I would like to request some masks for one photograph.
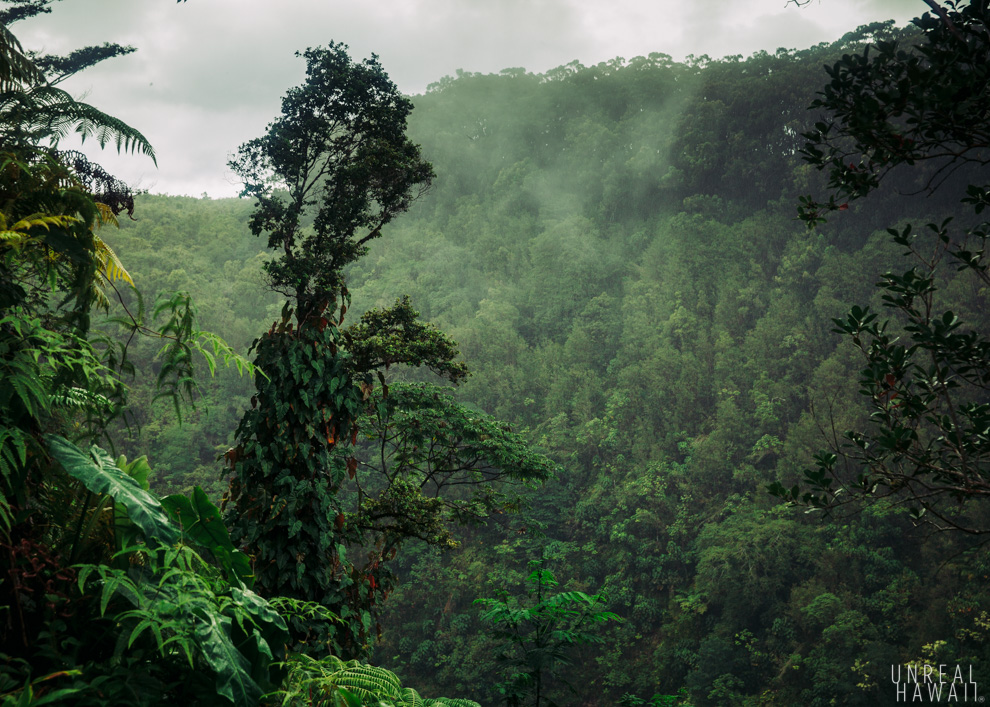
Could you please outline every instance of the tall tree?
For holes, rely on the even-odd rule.
[[[303,55],[307,64],[306,82],[285,94],[281,116],[269,125],[265,135],[242,145],[230,165],[244,181],[243,194],[258,200],[250,228],[255,235],[267,234],[269,246],[280,254],[266,266],[273,289],[293,297],[298,323],[314,323],[342,294],[343,268],[365,253],[367,243],[381,235],[381,229],[428,187],[433,176],[432,167],[420,158],[420,149],[405,136],[406,121],[412,105],[391,82],[375,56],[352,64],[344,45],[331,43],[326,49],[308,49]]]
[[[449,483],[482,483],[504,477],[546,479],[552,466],[543,458],[519,453],[520,441],[440,395],[420,395],[410,389],[390,400],[384,372],[396,365],[424,366],[455,384],[467,374],[454,342],[433,327],[422,323],[406,298],[390,308],[366,314],[358,325],[340,330],[349,301],[342,270],[365,252],[369,243],[428,186],[434,173],[404,132],[411,103],[399,93],[375,57],[352,63],[343,44],[305,51],[307,81],[285,94],[281,116],[270,124],[265,135],[242,145],[230,166],[244,179],[244,192],[258,201],[250,225],[256,235],[265,234],[277,255],[265,267],[272,288],[290,297],[281,320],[256,342],[257,365],[266,375],[237,430],[238,445],[227,454],[235,474],[228,501],[235,536],[255,553],[258,585],[264,592],[319,602],[341,615],[346,627],[297,621],[296,639],[316,643],[341,655],[359,655],[368,649],[376,605],[392,585],[385,563],[404,538],[417,537],[441,544],[449,540],[444,523],[492,507],[484,502],[446,503],[437,497]],[[380,464],[360,463],[347,446],[357,441],[362,414],[364,431],[381,436]],[[340,489],[354,479],[356,506],[345,515]],[[431,429],[439,443],[428,451],[415,442]],[[348,547],[369,553],[363,563],[348,558]],[[358,469],[377,469],[375,478],[363,483]],[[448,424],[438,418],[440,410],[459,415]],[[484,441],[491,430],[498,430],[489,444]],[[373,395],[375,373],[381,388]]]
[[[265,265],[272,288],[292,298],[283,311],[282,321],[255,342],[256,363],[265,375],[237,431],[238,446],[227,455],[236,473],[229,496],[232,534],[255,553],[258,588],[267,594],[295,597],[333,607],[345,621],[350,618],[349,599],[357,600],[361,581],[369,585],[372,598],[377,584],[372,572],[360,573],[348,562],[337,519],[336,490],[357,462],[348,462],[343,473],[330,462],[333,449],[356,433],[361,406],[372,386],[370,373],[353,371],[338,327],[347,308],[342,268],[365,252],[365,243],[380,235],[382,227],[410,204],[415,189],[427,186],[433,171],[404,133],[410,107],[374,57],[353,64],[343,44],[305,51],[306,83],[288,91],[282,102],[282,115],[269,125],[265,135],[242,145],[230,165],[244,180],[243,194],[258,201],[250,223],[254,235],[267,234],[269,245],[278,255]],[[366,610],[345,623],[349,629],[330,644],[340,653],[361,654],[372,622]],[[326,646],[334,633],[333,625],[295,623],[296,638]]]

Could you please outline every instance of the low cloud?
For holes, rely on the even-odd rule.
[[[539,73],[574,60],[590,65],[618,56],[628,58],[657,51],[682,59],[689,54],[719,56],[805,46],[835,39],[860,24],[893,17],[901,23],[925,9],[924,3],[898,0],[814,0],[802,9],[781,0],[691,0],[616,0],[610,4],[592,0],[381,0],[375,3],[302,0],[191,0],[178,4],[170,0],[64,0],[51,13],[12,27],[27,48],[63,53],[83,45],[112,41],[137,46],[137,54],[112,60],[69,81],[65,88],[143,131],[159,151],[159,171],[135,163],[142,158],[92,154],[125,179],[154,185],[156,191],[231,197],[236,191],[225,168],[227,156],[242,142],[259,134],[277,112],[284,90],[303,81],[304,65],[293,53],[334,40],[348,44],[354,59],[377,53],[393,80],[407,94],[422,93],[430,83],[459,70],[488,73],[515,66]]]

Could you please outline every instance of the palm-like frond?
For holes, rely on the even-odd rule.
[[[118,257],[106,242],[94,235],[96,251],[96,256],[100,266],[100,272],[106,281],[112,281],[123,280],[133,286],[134,283],[131,277],[122,264]]]
[[[4,26],[0,24],[0,91],[7,91],[18,87],[43,81],[44,77],[41,71],[30,58],[25,55],[19,42],[13,34]]]
[[[41,228],[47,231],[53,226],[64,229],[80,219],[69,215],[52,215],[39,213],[20,219],[15,223],[8,226],[6,215],[0,212],[0,248],[12,248],[19,251],[29,244],[41,242],[41,238],[29,232],[33,229]]]
[[[361,663],[355,660],[342,664],[341,669],[328,676],[327,682],[332,685],[343,688],[366,699],[373,697],[381,700],[398,701],[401,688],[401,684],[396,675],[386,669]]]
[[[131,277],[116,254],[108,244],[94,233],[93,238],[95,249],[94,253],[99,266],[98,272],[102,282],[109,284],[122,279],[133,287],[134,283]],[[112,224],[118,226],[116,217],[110,207],[97,201],[98,225]],[[93,289],[97,305],[105,310],[109,309],[109,299],[99,282],[93,282]]]
[[[8,227],[6,216],[0,211],[0,248],[14,248],[18,250],[29,244],[40,244],[43,240],[30,231],[40,229],[48,231],[53,227],[65,228],[80,221],[78,217],[67,215],[33,214],[19,220]],[[94,233],[92,235],[95,248],[94,254],[99,266],[98,272],[102,280],[108,283],[122,280],[134,287],[134,282],[117,255],[107,243]],[[117,220],[111,208],[97,202],[98,225],[110,224],[117,225]],[[109,306],[109,302],[98,283],[94,283],[95,293],[99,306]],[[56,258],[58,254],[52,250],[51,257]]]
[[[0,139],[5,143],[21,142],[35,144],[47,138],[54,145],[74,131],[83,141],[94,138],[102,148],[111,143],[120,151],[139,151],[155,160],[154,150],[148,141],[140,132],[118,119],[88,104],[76,100],[65,91],[47,82],[41,69],[24,51],[16,37],[4,26],[0,26]]]
[[[106,204],[97,201],[96,204],[98,215],[98,225],[101,226],[107,225],[120,226],[116,215],[111,207]]]
[[[330,697],[342,690],[360,699],[363,705],[381,705],[391,707],[481,707],[478,703],[470,700],[443,698],[423,699],[414,688],[402,687],[396,674],[384,668],[368,665],[355,660],[347,661],[331,656],[318,660],[304,654],[291,655],[285,665],[289,673],[286,683],[290,688],[277,693],[282,699],[282,705],[317,704],[318,697]]]
[[[94,233],[93,238],[95,249],[94,254],[97,260],[99,280],[93,280],[91,291],[94,297],[94,306],[109,312],[110,300],[106,293],[104,286],[118,280],[123,280],[133,287],[134,283],[131,277],[109,245]]]
[[[27,232],[30,229],[39,227],[49,231],[51,226],[56,226],[64,228],[70,224],[79,221],[77,217],[66,215],[54,215],[38,213],[19,220],[9,228],[13,231]]]
[[[424,707],[424,701],[415,689],[407,687],[400,689],[399,699],[397,703],[397,707]]]
[[[137,151],[150,157],[157,163],[154,150],[146,138],[141,133],[124,122],[88,104],[77,101],[64,90],[48,84],[31,86],[11,86],[0,94],[0,135],[4,134],[33,142],[48,139],[55,145],[72,133],[78,134],[84,143],[86,139],[95,139],[101,148],[112,143],[119,151],[132,152]]]

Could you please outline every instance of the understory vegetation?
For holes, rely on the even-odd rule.
[[[662,53],[588,66],[574,62],[541,75],[518,70],[446,77],[411,100],[399,95],[375,59],[352,63],[343,45],[307,51],[308,83],[291,90],[265,136],[242,146],[233,163],[251,200],[132,195],[122,185],[87,181],[76,158],[49,147],[53,131],[84,125],[102,140],[154,156],[141,133],[67,97],[49,95],[42,72],[4,29],[0,249],[0,546],[6,565],[0,582],[1,704],[568,705],[870,705],[894,703],[900,667],[940,664],[990,686],[990,506],[990,352],[985,210],[988,53],[986,3],[957,3],[904,29],[880,22],[810,49],[677,62]],[[324,80],[376,85],[359,104],[382,111],[344,132],[309,123]],[[324,172],[285,146],[311,143],[323,135]]]

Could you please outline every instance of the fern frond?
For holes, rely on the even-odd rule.
[[[9,531],[11,527],[13,519],[13,514],[11,510],[10,505],[4,494],[0,490],[0,531],[5,539],[9,539]]]
[[[110,281],[123,280],[134,287],[133,280],[122,264],[118,257],[107,243],[94,234],[94,241],[96,249],[96,255],[101,267],[101,274]]]
[[[328,682],[335,686],[344,688],[362,697],[362,699],[373,697],[379,699],[394,701],[398,699],[401,688],[401,683],[395,674],[383,668],[363,664],[356,661],[349,661],[342,670],[334,673],[328,678]]]
[[[73,387],[59,389],[51,397],[52,406],[75,410],[82,410],[95,407],[104,410],[109,410],[113,408],[113,403],[104,396],[82,388]]]
[[[112,208],[108,205],[97,201],[96,204],[98,215],[98,226],[101,227],[108,224],[119,228],[119,223],[117,217]]]
[[[407,687],[401,689],[396,707],[424,707],[424,701],[415,689]]]
[[[26,244],[39,240],[24,233],[10,230],[0,230],[0,247],[11,248],[19,252]]]
[[[24,466],[27,462],[28,450],[29,443],[34,442],[32,438],[21,430],[13,427],[0,427],[0,473],[6,479],[14,470]]]
[[[39,213],[23,218],[10,227],[10,230],[25,232],[33,228],[42,228],[47,231],[50,231],[50,226],[65,227],[80,220],[79,218],[69,215],[54,215]]]
[[[296,700],[303,704],[328,704],[319,699],[323,697],[339,696],[341,690],[360,698],[362,704],[370,705],[377,704],[401,707],[482,707],[472,700],[443,698],[423,699],[414,688],[402,688],[397,676],[387,669],[368,665],[355,660],[345,662],[335,656],[331,656],[318,660],[304,654],[291,654],[283,665],[288,668],[287,689],[272,693],[282,699],[281,705],[298,704]]]
[[[334,622],[340,624],[346,623],[338,615],[317,602],[311,602],[283,596],[277,596],[268,600],[269,604],[285,619],[295,618],[309,620],[317,620]]]
[[[39,228],[50,233],[51,227],[65,228],[81,220],[77,217],[64,214],[55,215],[42,213],[38,213],[22,218],[12,225],[8,226],[6,216],[0,212],[0,247],[13,249],[19,252],[24,246],[42,241],[41,237],[30,234],[30,230]]]
[[[113,143],[119,152],[139,152],[148,156],[157,164],[154,150],[146,138],[141,133],[124,122],[88,104],[76,101],[66,91],[48,84],[33,87],[26,91],[10,90],[0,95],[0,121],[18,125],[22,130],[34,133],[36,138],[48,137],[55,146],[72,132],[78,134],[83,142],[87,139],[95,139],[101,148]]]
[[[7,405],[15,398],[19,400],[25,411],[32,416],[38,416],[47,411],[49,407],[49,399],[48,394],[41,380],[31,375],[32,371],[29,365],[18,365],[26,362],[19,362],[15,359],[2,367],[3,375],[6,380],[6,386],[0,386],[0,391]]]
[[[6,489],[16,486],[16,482],[11,482],[11,477],[26,466],[30,447],[36,445],[35,439],[22,430],[15,427],[0,426],[0,476],[3,482],[0,486],[0,538],[9,539],[9,532],[13,522],[13,513],[5,492]]]
[[[70,97],[68,101],[57,104],[54,108],[60,111],[60,119],[76,123],[74,132],[80,136],[82,142],[91,137],[97,141],[101,148],[113,143],[119,152],[139,152],[149,157],[157,165],[156,155],[150,143],[141,133],[124,122],[99,110],[91,105],[75,101]]]
[[[106,313],[109,313],[111,301],[104,290],[98,283],[94,282],[90,290],[93,300],[93,307],[101,310]]]

